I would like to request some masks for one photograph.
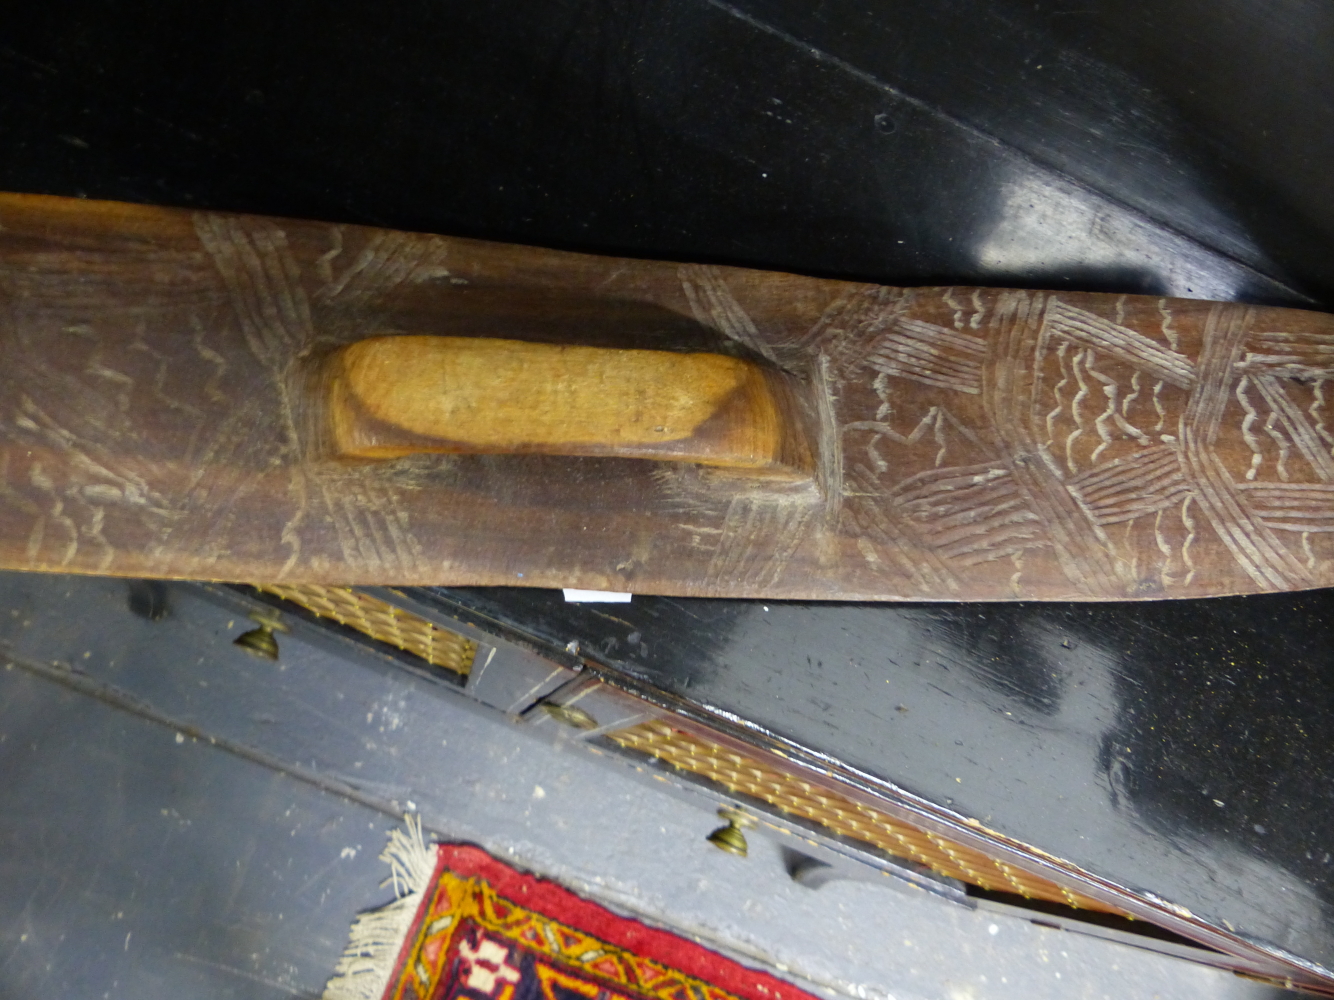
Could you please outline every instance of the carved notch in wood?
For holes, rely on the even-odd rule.
[[[502,339],[430,336],[381,336],[347,345],[321,359],[309,384],[322,452],[340,458],[389,459],[417,453],[520,454],[626,457],[697,463],[789,478],[810,478],[814,466],[796,378],[742,359],[717,354],[559,346]]]

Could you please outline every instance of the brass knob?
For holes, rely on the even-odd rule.
[[[234,640],[235,644],[253,655],[274,661],[279,659],[279,647],[274,631],[288,632],[287,626],[280,621],[276,612],[253,612],[247,616],[259,626],[244,633]]]
[[[705,839],[721,850],[742,857],[748,856],[748,844],[743,830],[755,825],[755,819],[738,808],[723,808],[718,810],[718,816],[727,821],[725,826],[717,828]]]

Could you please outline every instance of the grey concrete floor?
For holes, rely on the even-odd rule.
[[[44,998],[318,997],[356,912],[389,899],[377,855],[402,813],[415,810],[437,839],[466,840],[625,912],[695,938],[830,997],[961,1000],[977,998],[1260,998],[1280,993],[1219,970],[945,901],[877,875],[878,881],[835,881],[813,891],[788,878],[777,843],[755,835],[746,860],[723,854],[703,840],[717,824],[710,802],[668,793],[624,763],[510,722],[453,692],[393,669],[350,660],[296,637],[284,637],[280,664],[254,659],[231,644],[246,623],[186,584],[168,588],[170,615],[155,623],[129,613],[123,581],[0,574],[0,982],[0,998]]]

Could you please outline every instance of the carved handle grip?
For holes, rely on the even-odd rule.
[[[614,456],[698,463],[782,475],[809,475],[811,464],[789,376],[741,359],[715,354],[561,346],[497,339],[421,336],[391,336],[367,339],[344,347],[322,360],[318,386],[327,451],[344,458],[387,459],[418,453],[520,453],[571,456]]]

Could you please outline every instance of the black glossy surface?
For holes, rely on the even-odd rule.
[[[57,0],[39,5],[10,2],[0,25],[0,128],[7,138],[0,187],[318,217],[652,256],[703,258],[896,282],[1008,283],[1292,301],[1334,298],[1330,156],[1334,149],[1330,7],[1320,0],[1257,9],[1245,3],[1087,1],[1050,10],[1026,3],[811,4],[758,0],[739,6],[704,0],[367,4],[206,0],[192,5]]]
[[[1170,996],[1177,1000],[1259,1000],[1282,995],[1276,990],[1165,955],[1033,924],[1014,911],[972,909],[901,888],[880,874],[873,883],[836,881],[815,891],[791,881],[777,843],[753,831],[747,860],[721,853],[703,839],[718,824],[711,799],[664,795],[664,785],[579,745],[558,749],[534,726],[518,726],[458,693],[293,621],[277,663],[248,656],[231,641],[248,624],[234,604],[189,583],[160,587],[164,614],[152,622],[131,609],[125,580],[0,572],[0,995],[7,1000],[134,1000],[318,998],[356,911],[387,900],[386,866],[375,857],[409,801],[430,834],[473,843],[619,909],[689,934],[747,962],[782,966],[799,982],[832,996],[984,996],[1028,1000]]]
[[[1284,276],[1327,300],[1334,286],[1328,249],[1334,222],[1334,43],[1334,9],[1319,0],[1291,0],[1262,6],[1209,0],[976,3],[966,0],[902,5],[856,3],[851,0],[739,0],[729,6],[820,49],[1030,157],[1034,164],[1066,175],[1122,205],[1269,275]]]
[[[1237,929],[1326,965],[1334,965],[1334,844],[1328,834],[1334,794],[1334,592],[1241,599],[1071,606],[1048,604],[880,606],[639,598],[627,605],[570,605],[555,591],[453,588],[436,595],[530,629],[557,647],[578,639],[586,654],[712,712],[733,713],[778,735],[889,781],[1130,888],[1152,892],[1223,928]]]

